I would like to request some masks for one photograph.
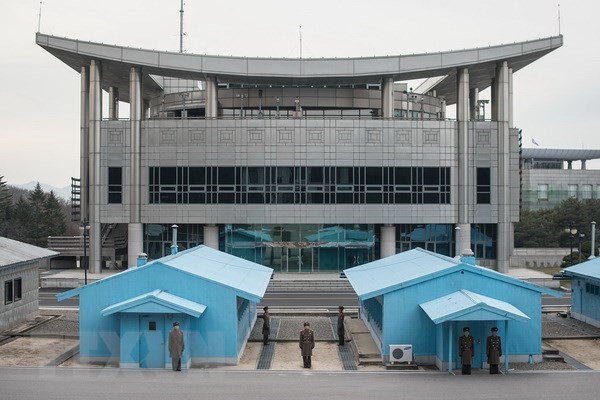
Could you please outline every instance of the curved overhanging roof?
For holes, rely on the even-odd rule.
[[[585,160],[600,159],[600,150],[572,149],[559,149],[537,148],[523,148],[521,156],[522,159],[549,160],[574,161],[579,160]]]
[[[254,84],[306,85],[379,83],[382,78],[391,78],[397,81],[445,76],[432,87],[441,96],[445,96],[448,104],[454,103],[456,95],[456,68],[469,67],[472,88],[477,87],[481,90],[488,86],[495,73],[496,64],[501,61],[507,61],[512,69],[516,71],[561,46],[563,42],[562,36],[553,37],[504,45],[444,52],[377,57],[305,59],[291,58],[262,58],[204,55],[177,53],[110,45],[58,37],[36,33],[36,43],[79,72],[93,59],[102,61],[103,79],[103,88],[114,86],[119,88],[119,99],[127,102],[129,97],[129,71],[132,66],[142,67],[144,78],[144,99],[160,95],[160,87],[149,75],[154,75],[196,80],[205,80],[207,76],[212,76],[223,82]]]

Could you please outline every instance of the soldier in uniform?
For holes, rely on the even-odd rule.
[[[499,367],[500,357],[502,356],[502,352],[501,339],[498,335],[498,328],[494,326],[491,330],[491,335],[487,337],[487,341],[486,348],[487,356],[489,367],[490,374],[499,374]]]
[[[299,346],[301,350],[301,354],[303,358],[304,368],[311,368],[311,362],[312,350],[315,344],[314,336],[314,332],[310,328],[309,322],[304,322],[304,329],[300,332],[299,341]]]
[[[339,310],[337,324],[337,330],[339,342],[340,347],[341,346],[345,344],[345,331],[344,320],[345,316],[343,311],[344,307],[343,306],[339,306]]]
[[[264,306],[266,307],[263,307],[264,312],[262,316],[259,316],[259,318],[262,318],[264,322],[263,323],[262,331],[263,337],[263,342],[264,346],[269,344],[270,326],[270,315],[268,310],[268,306]]]
[[[168,348],[172,362],[172,367],[173,371],[181,371],[181,362],[182,354],[184,350],[184,337],[183,333],[180,329],[180,325],[179,322],[173,322],[173,330],[169,332],[168,343]]]
[[[458,347],[459,351],[459,356],[461,357],[462,371],[463,375],[471,375],[471,369],[472,359],[474,355],[474,338],[470,336],[470,327],[463,327],[463,335],[459,339]]]

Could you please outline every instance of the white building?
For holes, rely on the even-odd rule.
[[[313,59],[250,58],[184,54],[107,45],[37,34],[36,43],[81,74],[81,216],[90,222],[90,268],[93,273],[101,269],[102,248],[122,241],[127,247],[128,265],[135,265],[136,254],[146,252],[153,259],[170,252],[170,225],[179,224],[180,249],[202,243],[285,272],[338,271],[418,246],[453,257],[458,237],[461,248],[472,248],[481,264],[508,270],[513,224],[519,217],[519,134],[513,123],[513,74],[562,45],[562,36],[505,45],[426,54],[357,58]],[[493,92],[487,120],[481,111],[478,93],[490,86]],[[130,119],[119,119],[118,102],[130,102]],[[413,92],[401,81],[428,78]],[[109,115],[102,115],[102,91],[109,93]],[[456,104],[456,115],[446,115],[446,105]]]

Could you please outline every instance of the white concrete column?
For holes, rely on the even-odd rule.
[[[471,88],[469,94],[470,121],[471,120],[475,120],[479,119],[478,101],[479,99],[479,92],[478,88]]]
[[[216,77],[207,76],[205,83],[206,88],[205,91],[206,100],[205,117],[208,118],[216,118],[218,115],[218,89]]]
[[[390,224],[386,224],[381,226],[380,251],[380,257],[383,258],[391,256],[396,254],[396,227]]]
[[[513,103],[513,72],[512,68],[508,68],[508,120],[509,128],[513,128],[514,126]]]
[[[90,230],[89,241],[89,272],[94,273],[101,273],[102,256],[100,210],[101,198],[101,132],[102,110],[102,73],[101,62],[91,59],[89,71],[89,183],[89,210],[88,208]]]
[[[497,121],[498,116],[496,91],[497,91],[496,77],[491,78],[491,98],[490,102],[491,114],[491,120],[493,121]]]
[[[498,271],[504,273],[508,272],[510,259],[510,246],[511,227],[512,223],[510,217],[510,155],[509,132],[509,72],[507,62],[502,62],[497,65],[496,71],[494,99],[496,106],[498,130],[497,140],[498,156],[498,214],[497,237],[497,267]]]
[[[219,229],[217,225],[204,225],[203,231],[204,237],[204,245],[211,248],[218,250],[219,248]]]
[[[132,223],[131,221],[128,225],[128,264],[127,268],[135,268],[137,265],[137,259],[139,254],[143,253],[143,223]]]
[[[470,249],[471,245],[469,209],[469,166],[468,151],[469,147],[468,138],[469,110],[469,72],[467,68],[457,70],[457,94],[456,117],[458,129],[457,136],[458,162],[458,222],[457,226],[461,228],[460,233],[461,233],[460,244],[463,249]]]
[[[80,117],[80,213],[81,221],[89,221],[88,206],[89,208],[89,154],[90,150],[89,129],[89,66],[85,66],[81,68],[81,94]]]
[[[119,94],[118,89],[117,87],[112,86],[110,87],[109,88],[109,119],[114,120],[118,120],[119,118],[119,111],[118,98]]]
[[[143,115],[142,80],[141,68],[137,67],[131,67],[130,72],[130,155],[129,182],[128,191],[129,195],[128,199],[130,216],[128,227],[128,268],[136,267],[137,263],[137,255],[143,252],[143,240],[141,218],[141,184],[140,180],[141,166],[141,122]]]
[[[394,114],[394,82],[392,77],[385,77],[382,81],[381,96],[382,94],[382,118],[393,118]]]

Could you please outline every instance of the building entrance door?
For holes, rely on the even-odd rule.
[[[139,330],[140,334],[139,344],[140,358],[140,368],[165,368],[165,343],[164,320],[164,315],[150,314],[148,315],[141,315],[139,320],[140,324]]]
[[[313,272],[313,254],[312,249],[308,248],[299,248],[285,247],[283,253],[284,253],[283,262],[283,266],[287,272]]]

